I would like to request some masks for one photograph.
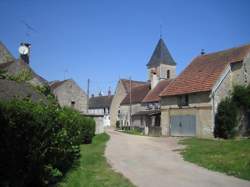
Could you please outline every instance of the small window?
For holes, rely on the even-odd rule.
[[[189,104],[189,100],[188,95],[182,95],[178,97],[178,104],[180,107],[184,106],[188,106]]]
[[[75,106],[75,101],[71,101],[71,107],[74,108]]]
[[[167,77],[169,80],[170,76],[170,70],[167,70]]]

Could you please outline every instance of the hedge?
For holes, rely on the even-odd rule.
[[[27,186],[45,186],[57,182],[72,165],[79,156],[80,151],[79,147],[81,143],[90,143],[94,134],[95,125],[94,120],[84,117],[79,113],[69,108],[61,108],[56,105],[46,105],[42,103],[34,103],[28,100],[13,100],[8,102],[1,101],[0,106],[0,186],[16,186],[20,187]]]

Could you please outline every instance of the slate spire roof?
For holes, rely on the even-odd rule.
[[[177,64],[176,63],[172,57],[162,38],[160,38],[154,51],[149,62],[148,61],[147,67],[151,68],[152,67],[159,66],[160,64],[173,65],[173,66]]]

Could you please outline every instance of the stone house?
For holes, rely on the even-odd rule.
[[[112,127],[114,127],[116,126],[116,122],[119,121],[120,105],[123,99],[126,97],[130,90],[130,86],[131,88],[139,86],[147,84],[146,83],[146,82],[131,80],[124,79],[120,79],[117,84],[117,86],[111,103],[110,112],[110,122]]]
[[[119,116],[120,126],[125,127],[131,127],[144,128],[145,124],[144,121],[142,121],[141,117],[136,115],[135,114],[141,111],[145,111],[146,110],[146,106],[141,104],[142,101],[145,96],[146,96],[150,89],[150,85],[148,84],[143,84],[145,85],[138,86],[131,88],[131,92],[129,92],[125,98],[122,101],[120,105],[120,109]]]
[[[31,101],[36,102],[41,102],[46,103],[48,102],[46,97],[33,88],[30,84],[23,82],[17,83],[19,82],[4,79],[0,79],[0,100],[4,100],[5,101],[15,99],[20,99],[29,98]]]
[[[88,98],[85,92],[79,87],[75,81],[71,79],[66,79],[68,80],[58,81],[54,81],[50,83],[50,87],[52,92],[56,97],[60,106],[64,106],[71,107],[79,111],[84,114],[87,113],[87,102]]]
[[[128,126],[127,125],[140,128],[145,130],[145,134],[161,134],[160,125],[160,114],[161,116],[160,107],[160,99],[159,94],[165,89],[176,76],[176,64],[171,55],[162,38],[160,38],[147,65],[148,71],[148,85],[146,84],[142,86],[133,88],[131,90],[131,110],[129,104],[130,94],[129,92],[123,101],[122,101],[120,109],[120,118],[122,125]],[[130,122],[130,110],[131,112],[131,125]]]
[[[161,121],[162,135],[171,136],[195,136],[205,138],[209,138],[213,137],[214,121],[217,107],[221,100],[229,94],[235,84],[250,84],[250,45],[247,45],[207,54],[202,54],[193,59],[193,60],[188,66],[173,82],[162,91],[160,95],[161,99]]]
[[[88,106],[88,114],[91,115],[102,116],[102,126],[105,127],[109,127],[110,125],[110,108],[113,97],[109,91],[109,94],[107,96],[103,96],[101,95],[94,97],[93,95],[90,99],[89,97]]]
[[[159,94],[175,79],[163,79],[159,81],[159,82],[155,87],[155,88],[150,90],[147,95],[146,95],[142,101],[142,105],[146,106],[146,110],[138,112],[139,113],[134,114],[134,115],[139,117],[139,115],[141,119],[146,122],[145,125],[145,133],[146,135],[159,136],[161,135],[161,129],[160,125],[161,119],[160,100]]]

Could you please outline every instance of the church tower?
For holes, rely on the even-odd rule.
[[[152,89],[157,85],[160,80],[165,79],[172,79],[176,77],[176,63],[173,59],[162,38],[160,38],[154,51],[147,65],[148,71],[148,79],[151,83],[151,89]]]

